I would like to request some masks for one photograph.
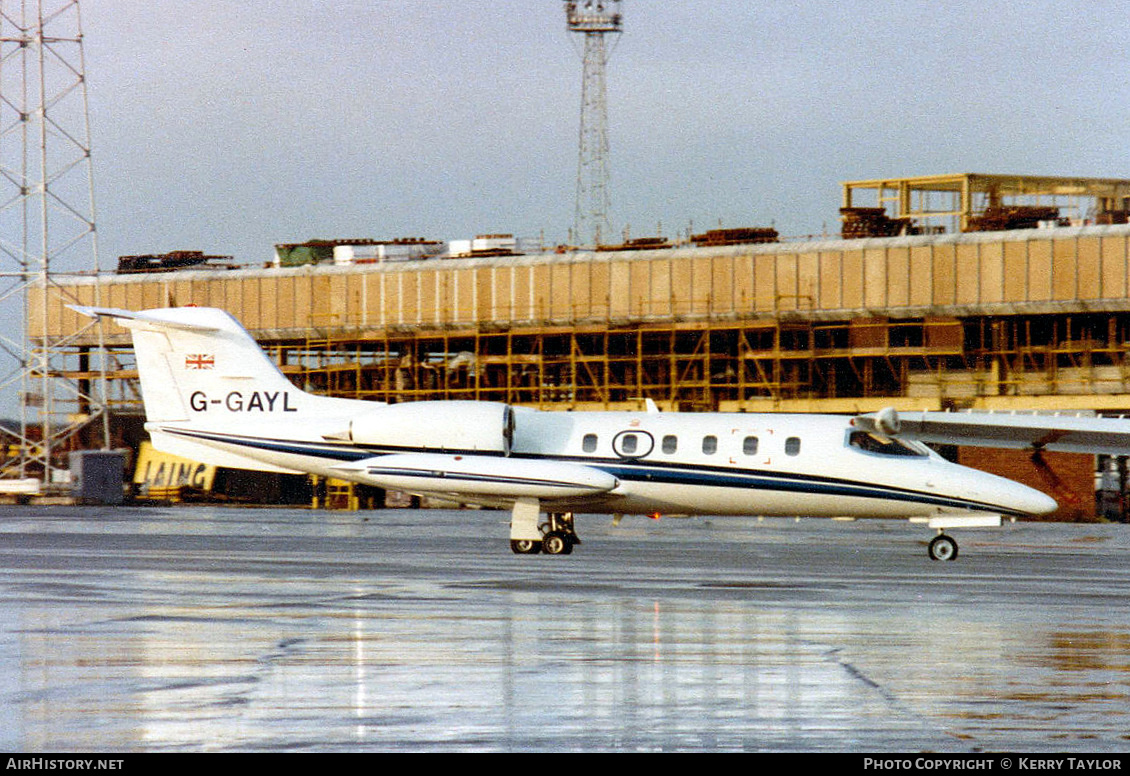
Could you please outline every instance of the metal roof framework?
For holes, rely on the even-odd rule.
[[[1079,221],[1093,221],[1102,214],[1130,211],[1130,179],[959,173],[950,174],[848,181],[842,183],[842,208],[866,206],[884,207],[895,218],[910,218],[923,225],[937,225],[941,219],[954,231],[968,231],[972,220],[991,206],[1030,204],[1060,206],[1072,209]]]

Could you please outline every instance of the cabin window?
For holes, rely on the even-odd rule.
[[[662,440],[662,452],[666,454],[672,454],[676,452],[678,447],[678,440],[676,436],[672,435],[665,435]]]
[[[756,436],[746,436],[743,441],[743,453],[750,456],[758,454],[759,438]]]
[[[597,434],[587,434],[583,436],[582,447],[583,451],[588,453],[595,452],[597,448]]]
[[[717,436],[709,435],[703,438],[702,445],[702,451],[704,454],[711,455],[717,451]]]
[[[894,439],[863,431],[855,431],[849,435],[849,445],[869,453],[890,456],[923,457],[928,455],[926,450],[905,441]]]
[[[633,455],[636,453],[638,446],[638,437],[634,434],[626,434],[621,437],[620,444],[620,452],[624,455]]]
[[[791,456],[795,456],[799,454],[801,449],[801,441],[799,437],[790,437],[786,439],[785,446],[785,454]]]

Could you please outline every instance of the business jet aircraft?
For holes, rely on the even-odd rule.
[[[386,404],[313,395],[297,389],[271,362],[244,328],[224,310],[190,307],[140,311],[75,307],[88,316],[109,316],[131,330],[150,436],[157,449],[218,466],[322,476],[511,510],[510,543],[516,554],[568,554],[578,542],[573,513],[921,518],[938,531],[928,550],[933,559],[954,559],[958,545],[943,529],[1000,524],[1001,516],[1044,514],[1057,508],[1053,498],[1003,478],[949,463],[919,443],[903,441],[839,416],[725,413],[591,412],[545,412],[493,402],[444,401]]]

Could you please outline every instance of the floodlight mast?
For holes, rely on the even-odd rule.
[[[55,482],[53,472],[78,432],[101,420],[101,440],[88,433],[84,442],[109,446],[105,393],[105,357],[100,326],[94,331],[100,346],[76,348],[72,339],[53,333],[54,317],[64,304],[81,301],[68,296],[58,278],[68,273],[97,274],[98,266],[91,153],[82,28],[78,0],[0,0],[0,284],[0,392],[20,395],[20,428],[0,428],[0,438],[14,437],[19,456],[0,461],[0,477],[40,477],[47,488]],[[99,294],[97,282],[92,297]]]
[[[609,155],[606,72],[609,50],[606,44],[606,36],[619,34],[622,30],[621,0],[590,0],[586,2],[565,2],[568,30],[584,36],[582,91],[578,167],[573,239],[580,244],[590,240],[593,247],[600,246],[610,234]]]

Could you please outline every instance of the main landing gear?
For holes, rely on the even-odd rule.
[[[572,553],[574,546],[581,543],[574,529],[574,518],[572,513],[548,513],[548,521],[538,527],[543,536],[540,540],[528,539],[511,539],[511,550],[517,554],[534,554],[543,553],[551,555],[567,555]]]
[[[545,523],[539,523],[540,505],[536,499],[519,499],[515,504],[512,512],[510,545],[513,552],[517,554],[529,555],[541,553],[552,555],[566,555],[571,554],[575,545],[580,544],[574,525],[574,516],[572,512],[549,512]]]
[[[928,550],[929,557],[934,560],[951,561],[956,559],[958,554],[958,546],[956,540],[944,533],[941,532],[929,543]]]

